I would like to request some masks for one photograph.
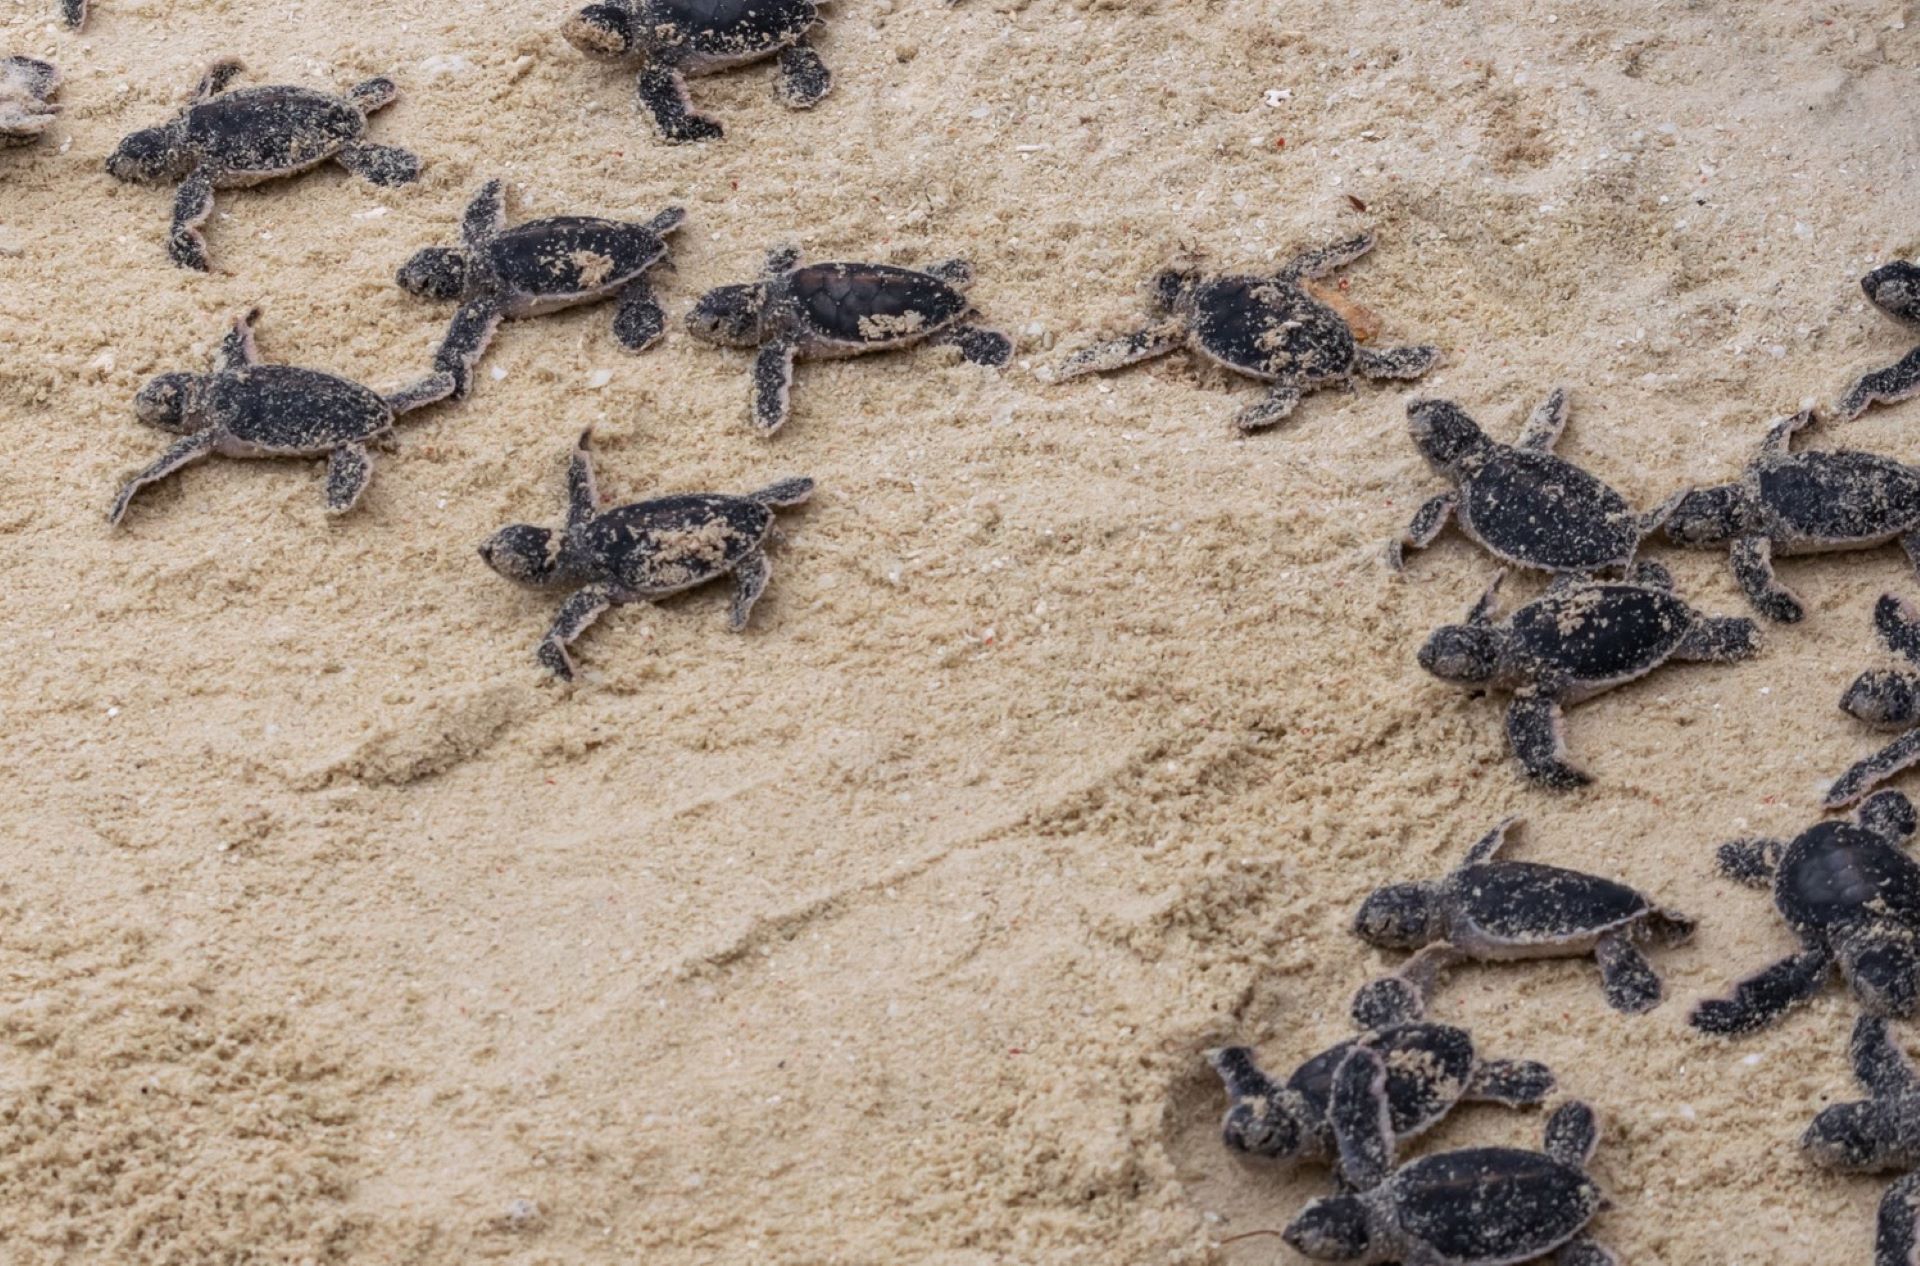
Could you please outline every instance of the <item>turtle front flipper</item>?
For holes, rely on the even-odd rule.
[[[172,446],[158,459],[132,477],[120,490],[108,512],[109,526],[118,526],[123,519],[133,497],[139,490],[168,476],[184,466],[204,458],[214,452],[219,437],[211,428],[186,437]]]
[[[1011,338],[1002,332],[969,324],[961,324],[941,332],[933,341],[952,344],[958,348],[963,358],[970,363],[990,368],[1004,367],[1011,360],[1013,345]]]
[[[328,512],[336,515],[343,514],[354,508],[370,480],[372,472],[371,456],[365,445],[357,441],[336,446],[329,454],[326,481],[326,496]]]
[[[492,178],[483,184],[463,213],[461,229],[463,240],[470,251],[478,252],[496,237],[504,227],[506,215],[504,181]]]
[[[1856,763],[1831,785],[1823,801],[1824,808],[1839,808],[1859,799],[1871,789],[1920,760],[1920,727],[1902,735],[1872,755]]]
[[[628,352],[638,353],[644,351],[659,339],[664,332],[666,316],[654,293],[647,277],[643,273],[627,283],[620,293],[613,324],[614,336]]]
[[[1357,349],[1354,365],[1356,372],[1369,379],[1411,380],[1423,377],[1439,365],[1444,356],[1436,346],[1412,345],[1377,350],[1362,348]]]
[[[1723,843],[1716,852],[1716,869],[1725,877],[1749,887],[1766,888],[1772,885],[1787,844],[1779,840],[1763,838],[1748,838]]]
[[[815,50],[803,41],[798,41],[781,49],[778,55],[778,73],[774,88],[776,97],[791,109],[810,109],[827,95],[833,82],[830,72]]]
[[[1704,1000],[1696,1005],[1689,1019],[1692,1026],[1704,1032],[1732,1037],[1754,1032],[1779,1018],[1794,1005],[1811,997],[1825,984],[1833,962],[1825,950],[1810,949],[1784,959],[1737,983],[1730,998]]]
[[[1759,631],[1753,620],[1737,617],[1702,617],[1695,621],[1673,653],[1676,660],[1725,663],[1747,660],[1756,655],[1760,646]]]
[[[1920,612],[1910,603],[1896,595],[1887,592],[1876,601],[1874,620],[1876,630],[1887,647],[1911,661],[1920,664]]]
[[[1270,386],[1266,394],[1259,400],[1243,409],[1235,418],[1235,426],[1240,433],[1248,434],[1268,429],[1287,419],[1298,405],[1304,394],[1300,385],[1292,382],[1276,382]]]
[[[192,100],[197,103],[206,101],[226,91],[233,81],[245,71],[245,63],[237,58],[224,58],[214,62],[203,75],[193,94]]]
[[[790,413],[790,393],[796,349],[792,343],[782,341],[761,346],[756,356],[753,368],[751,416],[754,425],[764,434],[771,435],[785,425]]]
[[[89,0],[61,0],[60,9],[62,20],[68,28],[77,31],[84,27],[89,15]]]
[[[581,433],[569,461],[567,476],[568,492],[568,506],[567,525],[570,530],[584,526],[598,514],[599,496],[592,464],[590,444],[594,429],[590,424]]]
[[[417,179],[422,168],[421,160],[410,151],[397,147],[368,143],[344,145],[333,160],[344,169],[376,186],[393,187],[409,183]]]
[[[1535,408],[1524,425],[1516,443],[1518,447],[1540,452],[1551,452],[1563,432],[1569,412],[1569,398],[1565,387],[1556,387],[1540,405]]]
[[[1804,618],[1805,608],[1799,597],[1778,579],[1773,567],[1771,540],[1763,535],[1738,538],[1731,547],[1730,559],[1737,580],[1755,608],[1770,620],[1781,623],[1795,623]]]
[[[805,477],[797,477],[784,480],[747,494],[744,499],[763,505],[774,507],[789,507],[805,503],[815,490],[815,480]]]
[[[457,381],[454,375],[446,371],[437,371],[424,378],[385,396],[385,403],[396,416],[402,416],[453,396],[457,388]]]
[[[567,647],[612,605],[614,601],[612,588],[602,583],[579,589],[565,602],[539,647],[536,656],[539,662],[563,680],[573,680],[574,666]]]
[[[1471,847],[1461,864],[1462,869],[1492,861],[1505,845],[1508,837],[1521,822],[1519,816],[1509,816],[1496,824]]]
[[[671,144],[718,139],[724,134],[720,123],[692,111],[683,75],[676,69],[655,63],[647,66],[638,76],[637,89],[641,105],[652,114],[662,137]]]
[[[253,328],[260,315],[260,309],[256,307],[234,318],[213,359],[214,373],[228,372],[260,363]]]
[[[200,228],[211,215],[214,205],[214,184],[211,174],[203,167],[192,172],[180,186],[176,195],[168,244],[168,255],[177,266],[203,272],[211,271],[205,241]]]
[[[1881,1200],[1877,1215],[1874,1266],[1912,1266],[1916,1259],[1916,1250],[1920,1250],[1920,1174],[1908,1174],[1891,1185]]]
[[[1874,403],[1892,403],[1905,400],[1920,392],[1920,348],[1916,348],[1892,366],[1863,375],[1850,386],[1836,406],[1836,413],[1844,420],[1856,418]]]
[[[1537,691],[1523,690],[1515,695],[1507,710],[1506,729],[1510,745],[1529,779],[1549,789],[1568,790],[1591,783],[1591,776],[1567,761],[1562,708],[1557,699]]]
[[[1386,1066],[1378,1053],[1363,1046],[1354,1046],[1335,1072],[1327,1114],[1338,1145],[1340,1173],[1361,1190],[1375,1187],[1385,1179],[1393,1164],[1393,1135],[1386,1086]]]
[[[1284,281],[1319,278],[1362,257],[1372,249],[1376,240],[1373,234],[1365,233],[1323,247],[1301,252],[1288,261],[1275,275]]]
[[[1876,1099],[1911,1094],[1920,1091],[1920,1075],[1909,1058],[1894,1039],[1885,1017],[1863,1014],[1857,1021],[1850,1040],[1850,1061],[1856,1077]]]
[[[1068,357],[1056,371],[1055,381],[1064,381],[1087,374],[1109,372],[1172,352],[1185,343],[1185,326],[1175,322],[1168,322],[1143,329],[1116,339],[1094,344]]]
[[[1651,1009],[1662,999],[1662,985],[1657,975],[1642,953],[1634,946],[1623,931],[1600,938],[1595,947],[1595,955],[1601,971],[1607,1001],[1615,1010],[1635,1015]]]
[[[489,344],[503,316],[492,298],[482,297],[463,304],[457,311],[434,357],[434,369],[452,374],[455,381],[454,396],[463,399],[471,390],[473,370]]]
[[[733,572],[733,594],[729,609],[728,624],[730,631],[742,633],[746,629],[753,607],[765,590],[770,580],[771,568],[764,552],[755,549],[740,559]]]
[[[1477,1062],[1462,1097],[1466,1099],[1517,1108],[1534,1106],[1544,1101],[1556,1087],[1556,1077],[1546,1065],[1530,1060],[1492,1060]]]
[[[1397,571],[1404,567],[1406,549],[1425,549],[1438,536],[1459,505],[1458,493],[1448,492],[1432,497],[1420,507],[1400,536],[1389,544],[1387,558],[1390,567]]]
[[[361,82],[350,89],[348,96],[363,114],[371,114],[384,109],[393,104],[400,95],[398,86],[390,77],[378,76]]]

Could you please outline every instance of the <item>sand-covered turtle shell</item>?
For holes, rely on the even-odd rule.
[[[922,338],[960,319],[970,310],[970,303],[960,291],[932,274],[880,264],[833,262],[798,267],[786,275],[785,284],[797,314],[818,337],[834,342],[872,347]]]
[[[657,499],[616,508],[599,515],[580,529],[580,546],[605,568],[609,579],[620,588],[639,594],[660,595],[691,587],[728,573],[763,542],[774,521],[772,508],[743,498],[712,494],[688,494]]]
[[[1466,867],[1450,881],[1457,900],[1457,917],[1468,919],[1483,936],[1510,945],[1553,944],[1585,938],[1645,917],[1653,909],[1647,899],[1634,889],[1605,878],[1543,864],[1520,861],[1492,861]]]
[[[1771,533],[1778,548],[1818,548],[1884,540],[1920,524],[1920,470],[1878,455],[1852,450],[1805,452],[1762,464],[1755,473],[1760,495],[1772,518]]]
[[[208,378],[203,408],[213,424],[221,427],[236,441],[274,452],[311,453],[378,436],[393,424],[393,411],[380,395],[361,384],[316,370],[280,365],[258,365]]]
[[[366,131],[366,117],[346,99],[294,86],[269,86],[229,91],[189,107],[184,118],[185,143],[225,176],[273,176],[297,171],[330,158]]]
[[[646,0],[639,4],[636,24],[643,33],[646,46],[673,61],[710,59],[732,61],[776,50],[798,40],[819,17],[813,0]]]
[[[1319,1121],[1326,1122],[1336,1069],[1356,1044],[1379,1053],[1386,1068],[1386,1088],[1392,1132],[1399,1138],[1419,1133],[1440,1120],[1459,1099],[1468,1084],[1475,1066],[1475,1048],[1467,1031],[1447,1025],[1412,1022],[1338,1044],[1301,1065],[1286,1083],[1308,1103]],[[1331,1126],[1324,1127],[1331,1142]]]
[[[1298,379],[1306,383],[1349,375],[1358,350],[1348,322],[1298,286],[1272,278],[1251,276],[1226,276],[1202,282],[1193,296],[1192,333],[1207,354],[1248,374],[1271,379]]]
[[[1895,845],[1852,821],[1832,820],[1819,823],[1796,838],[1782,856],[1773,887],[1777,908],[1796,931],[1821,933],[1869,922],[1890,921],[1920,929],[1920,865]]]
[[[1510,621],[1516,645],[1528,659],[1574,682],[1606,682],[1634,676],[1656,667],[1671,655],[1694,623],[1695,615],[1683,600],[1664,589],[1632,584],[1599,584],[1582,586],[1564,593],[1550,593],[1516,610]]]
[[[503,231],[484,247],[488,268],[510,294],[528,297],[564,297],[605,290],[640,274],[663,258],[667,248],[662,238],[642,225],[589,216],[563,216],[528,222]]]
[[[1526,1261],[1547,1253],[1577,1234],[1601,1207],[1601,1193],[1584,1171],[1535,1151],[1490,1147],[1451,1151],[1417,1160],[1398,1170],[1384,1185],[1404,1231],[1424,1242],[1449,1263],[1506,1263]]]
[[[1605,483],[1556,455],[1504,445],[1461,479],[1458,513],[1463,526],[1496,553],[1517,563],[1554,571],[1587,571],[1620,564],[1633,555],[1640,537],[1640,520],[1625,500]]]

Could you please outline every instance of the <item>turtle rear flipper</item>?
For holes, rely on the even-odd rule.
[[[1772,1022],[1796,1004],[1809,998],[1824,985],[1831,967],[1831,957],[1823,950],[1808,950],[1779,961],[1737,984],[1730,998],[1705,1000],[1696,1005],[1689,1022],[1700,1031],[1727,1036],[1735,1036],[1752,1032]]]
[[[363,443],[350,443],[337,446],[329,454],[326,482],[326,499],[329,512],[336,515],[348,512],[356,505],[370,480],[372,472],[371,456]]]
[[[457,389],[457,381],[454,375],[445,371],[437,371],[418,381],[387,395],[384,401],[397,417],[452,397]]]
[[[1660,1000],[1662,992],[1661,982],[1646,959],[1624,934],[1616,933],[1599,939],[1595,947],[1595,955],[1601,970],[1608,1004],[1615,1009],[1631,1015],[1652,1009]]]
[[[1587,1236],[1581,1235],[1566,1243],[1557,1250],[1553,1259],[1554,1266],[1619,1266],[1619,1258],[1612,1250]]]
[[[827,95],[832,85],[831,73],[814,49],[802,40],[781,48],[778,57],[778,75],[775,81],[775,95],[791,109],[809,109]]]
[[[1849,1052],[1851,1064],[1856,1077],[1876,1099],[1920,1092],[1920,1074],[1902,1048],[1894,1041],[1886,1018],[1869,1014],[1859,1017],[1850,1040]]]
[[[1773,569],[1771,540],[1763,535],[1738,538],[1731,547],[1731,562],[1736,578],[1754,606],[1769,619],[1782,623],[1796,623],[1805,617],[1804,603],[1794,592],[1778,579]]]
[[[782,342],[761,347],[754,362],[751,417],[754,423],[763,433],[770,435],[780,429],[789,418],[791,385],[796,348],[790,343]]]
[[[1095,344],[1069,356],[1055,373],[1056,382],[1093,373],[1105,373],[1170,353],[1182,345],[1186,338],[1184,326],[1177,322],[1170,322],[1137,331],[1119,338]]]
[[[1826,808],[1838,808],[1857,800],[1872,788],[1920,760],[1920,729],[1914,729],[1900,736],[1877,752],[1853,765],[1829,788],[1823,803]]]
[[[943,331],[935,340],[957,346],[963,358],[971,363],[990,368],[1003,367],[1010,361],[1013,349],[1012,340],[1003,332],[963,323]]]
[[[654,294],[648,278],[644,274],[631,280],[621,291],[613,324],[615,337],[627,351],[638,353],[653,345],[664,334],[666,315]]]
[[[741,558],[734,568],[734,590],[729,609],[728,622],[729,629],[734,632],[745,632],[753,608],[769,583],[771,571],[769,562],[763,552],[756,550]]]
[[[1598,1145],[1599,1131],[1597,1118],[1590,1106],[1580,1100],[1570,1100],[1555,1110],[1548,1119],[1544,1132],[1544,1152],[1555,1160],[1572,1167],[1583,1169]]]
[[[211,215],[214,205],[214,187],[211,175],[203,168],[198,168],[187,177],[177,190],[168,245],[169,257],[179,266],[203,272],[211,271],[201,227]]]
[[[1235,418],[1235,426],[1241,433],[1246,434],[1271,428],[1289,417],[1302,399],[1303,393],[1298,383],[1280,382],[1272,385],[1261,399],[1243,409]]]
[[[1699,619],[1674,651],[1674,659],[1707,662],[1736,662],[1752,658],[1759,650],[1758,630],[1753,621],[1738,617],[1714,617]],[[1658,564],[1644,563],[1642,567],[1657,567]]]
[[[367,143],[345,145],[335,157],[335,161],[344,169],[379,187],[392,187],[407,184],[417,179],[422,167],[421,160],[409,151],[398,147]]]
[[[371,114],[392,105],[399,98],[399,88],[392,79],[381,76],[366,80],[351,89],[347,95],[364,114]]]
[[[1491,1060],[1478,1063],[1464,1092],[1464,1098],[1518,1108],[1537,1105],[1552,1093],[1556,1085],[1555,1076],[1547,1065],[1529,1060]]]
[[[1916,1259],[1916,1250],[1920,1250],[1920,1173],[1905,1175],[1889,1187],[1878,1206],[1874,1266],[1910,1266]]]
[[[464,398],[471,389],[472,372],[494,335],[503,316],[498,306],[491,298],[480,298],[462,305],[456,312],[434,357],[434,368],[454,376],[456,398]]]
[[[1418,345],[1379,349],[1359,348],[1356,353],[1355,368],[1362,376],[1373,379],[1410,380],[1423,377],[1439,365],[1444,355],[1437,347]]]

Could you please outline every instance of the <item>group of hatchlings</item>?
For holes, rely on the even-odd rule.
[[[1639,947],[1685,940],[1694,924],[1610,879],[1499,856],[1514,819],[1492,829],[1448,876],[1378,889],[1361,905],[1353,929],[1374,946],[1416,951],[1395,973],[1363,987],[1350,1008],[1359,1033],[1274,1082],[1244,1046],[1210,1052],[1229,1097],[1224,1140],[1242,1154],[1331,1164],[1338,1190],[1309,1204],[1282,1234],[1313,1259],[1437,1266],[1492,1266],[1550,1256],[1562,1266],[1615,1261],[1585,1230],[1605,1201],[1584,1168],[1599,1135],[1592,1110],[1571,1100],[1548,1117],[1542,1150],[1472,1147],[1396,1164],[1396,1148],[1466,1100],[1534,1106],[1554,1091],[1554,1075],[1538,1062],[1482,1059],[1466,1031],[1424,1017],[1440,975],[1457,961],[1593,956],[1612,1007],[1638,1013],[1658,1004],[1662,985]],[[1684,547],[1730,547],[1735,578],[1765,618],[1797,622],[1804,608],[1773,571],[1772,555],[1874,547],[1897,539],[1920,568],[1920,469],[1856,450],[1792,451],[1811,410],[1775,422],[1740,480],[1683,492],[1648,513],[1552,451],[1567,418],[1567,394],[1556,389],[1527,419],[1515,444],[1494,441],[1455,403],[1420,399],[1407,408],[1413,444],[1454,489],[1426,500],[1387,557],[1396,571],[1451,520],[1503,564],[1553,574],[1545,594],[1496,620],[1498,577],[1460,623],[1435,630],[1417,654],[1427,672],[1478,691],[1508,691],[1507,738],[1528,779],[1561,790],[1589,781],[1565,756],[1561,709],[1676,660],[1731,662],[1757,653],[1755,624],[1694,611],[1661,566],[1634,557],[1655,532]],[[615,338],[636,353],[662,337],[667,319],[648,282],[685,215],[672,207],[643,223],[570,215],[507,226],[503,185],[491,181],[471,200],[454,247],[424,248],[397,271],[408,293],[458,306],[425,378],[384,395],[332,374],[259,360],[249,313],[234,320],[206,373],[163,373],[136,394],[135,415],[182,438],[121,488],[108,515],[118,525],[140,489],[203,457],[325,456],[328,509],[351,510],[371,477],[369,446],[408,412],[464,395],[499,322],[613,298]],[[1841,702],[1859,720],[1904,733],[1833,783],[1825,807],[1857,806],[1851,818],[1823,820],[1791,841],[1744,839],[1721,847],[1719,869],[1732,880],[1766,888],[1803,949],[1694,1008],[1693,1025],[1723,1036],[1754,1032],[1821,988],[1835,967],[1865,1011],[1850,1043],[1853,1069],[1871,1097],[1822,1110],[1802,1141],[1815,1160],[1846,1170],[1920,1170],[1920,1079],[1885,1021],[1920,1011],[1920,867],[1903,851],[1917,816],[1904,794],[1873,787],[1920,758],[1920,612],[1888,594],[1873,615],[1884,642],[1914,668],[1863,672]],[[807,501],[813,481],[791,477],[746,495],[680,494],[604,510],[595,489],[587,431],[571,453],[565,528],[509,525],[479,548],[489,566],[518,582],[572,589],[536,655],[558,677],[573,676],[568,647],[607,608],[731,577],[730,627],[742,630],[770,575],[764,549],[777,509]],[[1315,281],[1371,249],[1366,235],[1300,254],[1269,274],[1208,276],[1172,269],[1152,279],[1152,323],[1068,357],[1054,378],[1115,370],[1183,347],[1267,386],[1236,422],[1249,433],[1285,420],[1306,393],[1359,378],[1418,379],[1440,362],[1434,347],[1368,348],[1372,318]],[[806,263],[779,247],[754,281],[710,289],[688,314],[687,332],[706,342],[755,349],[748,417],[766,435],[784,425],[795,357],[843,357],[939,340],[984,367],[1008,362],[1011,340],[971,322],[970,267],[958,259],[919,270],[859,262]],[[381,186],[411,182],[421,165],[408,151],[367,141],[368,116],[397,98],[394,82],[376,77],[341,95],[295,87],[231,88],[239,63],[221,61],[174,119],[126,137],[105,164],[117,179],[177,185],[167,252],[177,266],[206,270],[205,223],[217,188],[247,186],[333,162]],[[670,143],[718,138],[720,125],[691,110],[683,76],[777,57],[777,96],[797,109],[818,103],[832,81],[805,37],[820,18],[814,0],[617,0],[584,8],[566,22],[567,40],[587,54],[639,64],[639,99]],[[0,144],[30,144],[57,115],[58,70],[43,60],[0,61]],[[1920,1263],[1920,1173],[1909,1173],[1886,1192],[1877,1227],[1876,1266]],[[1842,417],[1920,393],[1920,349],[1851,385],[1835,411]],[[1866,295],[1889,315],[1920,324],[1920,266],[1897,261],[1864,277]],[[85,22],[86,0],[60,0],[69,25]]]

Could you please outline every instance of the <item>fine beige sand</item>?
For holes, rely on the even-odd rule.
[[[1694,1036],[1685,1008],[1791,944],[1767,899],[1712,873],[1717,841],[1809,825],[1823,784],[1874,743],[1834,702],[1878,650],[1871,599],[1916,588],[1897,549],[1783,564],[1811,611],[1747,666],[1679,666],[1574,711],[1569,737],[1597,785],[1560,798],[1527,789],[1506,757],[1497,710],[1419,672],[1418,640],[1467,608],[1493,567],[1454,533],[1395,578],[1380,548],[1437,484],[1406,441],[1412,392],[1455,398],[1503,438],[1554,383],[1573,392],[1565,453],[1642,503],[1739,469],[1768,421],[1907,351],[1913,338],[1865,304],[1857,276],[1920,247],[1920,29],[1892,0],[1188,2],[840,0],[817,44],[837,84],[810,114],[777,105],[766,64],[694,83],[724,142],[665,147],[633,106],[630,74],[588,63],[558,36],[564,3],[103,0],[83,35],[58,29],[48,0],[0,9],[0,49],[58,61],[66,112],[37,148],[0,154],[0,647],[0,1258],[9,1263],[1262,1263],[1294,1261],[1274,1230],[1325,1178],[1237,1164],[1217,1143],[1221,1096],[1200,1052],[1243,1039],[1280,1071],[1345,1035],[1350,991],[1396,961],[1356,942],[1346,920],[1371,886],[1441,872],[1498,817],[1526,815],[1514,855],[1617,875],[1703,922],[1693,945],[1654,956],[1670,998],[1638,1019],[1607,1010],[1590,962],[1462,970],[1435,1003],[1497,1055],[1546,1060],[1605,1120],[1595,1171],[1615,1202],[1593,1228],[1632,1265],[1867,1261],[1880,1182],[1812,1171],[1794,1141],[1820,1104],[1855,1094],[1843,1053],[1855,1008],[1839,990],[1737,1045]],[[232,313],[259,303],[262,354],[392,387],[423,370],[450,310],[405,296],[391,274],[415,248],[449,240],[473,189],[507,179],[513,218],[577,211],[641,218],[683,202],[664,344],[626,356],[602,306],[503,329],[471,398],[404,421],[353,515],[325,515],[318,463],[210,461],[143,495],[117,534],[103,520],[116,484],[166,444],[130,411],[146,377],[200,366]],[[1256,389],[1178,355],[1111,378],[1050,382],[1065,353],[1137,320],[1144,279],[1170,259],[1244,269],[1367,227],[1381,245],[1343,277],[1391,342],[1437,342],[1449,360],[1430,380],[1312,396],[1283,430],[1241,440],[1229,421]],[[489,573],[473,547],[508,520],[557,521],[567,448],[589,422],[612,497],[818,479],[814,503],[784,517],[773,582],[745,636],[725,632],[725,586],[609,615],[579,643],[580,682],[557,688],[531,659],[557,601]],[[1002,374],[940,349],[800,367],[788,429],[767,441],[746,426],[747,356],[690,342],[678,320],[700,288],[750,276],[766,246],[790,239],[818,258],[975,261],[980,309],[1020,343]],[[371,134],[428,160],[419,184],[378,191],[334,169],[220,197],[208,277],[166,263],[169,191],[116,184],[101,163],[121,134],[169,116],[213,56],[234,54],[256,82],[339,87],[388,72],[405,94]],[[1473,1108],[1417,1146],[1537,1141],[1542,1115]],[[1812,434],[1914,459],[1918,403]],[[1657,550],[1707,611],[1746,613],[1722,557]]]

